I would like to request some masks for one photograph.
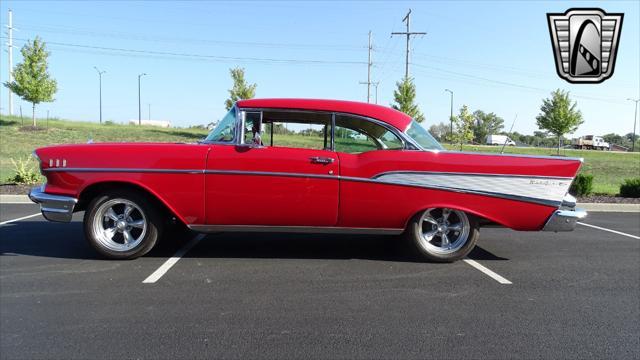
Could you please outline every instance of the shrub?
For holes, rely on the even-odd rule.
[[[630,179],[625,179],[624,183],[620,187],[620,196],[625,197],[636,198],[640,198],[640,177],[636,178]]]
[[[586,196],[592,194],[593,182],[593,176],[584,174],[578,174],[574,180],[570,188],[570,193],[576,196]]]
[[[37,183],[40,179],[39,175],[34,168],[31,157],[27,157],[25,160],[19,159],[17,160],[11,159],[12,165],[13,163],[15,173],[14,177],[8,179],[9,182],[13,182],[19,184],[32,184]]]
[[[108,126],[115,125],[115,122],[111,120],[106,120],[104,123],[104,125]]]

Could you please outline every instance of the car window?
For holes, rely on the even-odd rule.
[[[393,132],[382,126],[365,119],[343,115],[337,115],[336,120],[335,137],[334,142],[336,151],[347,153],[359,153],[376,150],[396,150],[405,148],[403,142]]]
[[[302,148],[323,150],[330,148],[330,138],[331,114],[321,113],[312,113],[289,111],[285,112],[281,111],[265,111],[263,114],[263,123],[264,131],[262,135],[262,141],[264,146]]]
[[[230,142],[234,140],[236,121],[235,108],[232,108],[218,123],[212,131],[208,135],[204,141],[219,142]]]
[[[264,145],[264,142],[262,140],[263,130],[264,126],[260,127],[261,112],[246,112],[245,115],[244,129],[243,133],[244,133],[243,144],[249,144]]]

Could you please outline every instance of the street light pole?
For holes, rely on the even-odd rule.
[[[138,75],[138,91],[139,109],[139,125],[141,125],[141,77],[147,75],[146,73],[142,73]]]
[[[626,100],[634,101],[635,103],[634,122],[632,140],[632,147],[631,151],[634,152],[635,148],[635,137],[636,129],[637,117],[638,107],[638,103],[640,100],[640,99],[633,99],[629,98]]]
[[[450,89],[445,89],[445,92],[449,92],[450,94],[450,136],[454,135],[453,134],[453,97],[454,95],[453,91],[449,90]]]
[[[102,74],[106,73],[106,71],[100,71],[95,65],[94,68],[97,72],[99,76],[99,115],[100,125],[102,122],[102,99],[101,84],[101,80]]]

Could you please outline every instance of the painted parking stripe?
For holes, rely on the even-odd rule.
[[[507,285],[512,284],[512,282],[482,265],[474,260],[470,259],[464,259],[463,261],[473,267],[487,275],[495,280],[501,284],[503,284]]]
[[[613,233],[620,235],[629,237],[640,240],[640,237],[630,234],[610,229],[597,226],[585,223],[579,222],[578,223],[578,224],[589,227]]]
[[[3,225],[19,221],[35,217],[43,214],[39,213],[36,213],[36,214],[29,215],[22,217],[14,219],[1,222],[0,221],[0,225]]]
[[[146,283],[155,283],[165,274],[192,248],[201,240],[206,236],[203,234],[199,234],[191,240],[181,248],[170,258],[166,261],[155,271],[144,280],[141,282]]]

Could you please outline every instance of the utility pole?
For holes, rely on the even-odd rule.
[[[453,91],[449,90],[450,89],[445,89],[445,92],[449,92],[450,94],[450,135],[452,138],[453,134],[453,98],[454,94]]]
[[[138,91],[139,109],[139,125],[141,125],[141,77],[147,75],[146,73],[142,73],[138,75]]]
[[[373,32],[369,31],[368,36],[368,60],[367,81],[365,82],[359,82],[359,84],[366,84],[367,86],[367,103],[371,103],[370,102],[371,95],[370,88],[372,84],[371,79],[372,56],[372,33]]]
[[[100,124],[102,124],[102,99],[101,84],[101,80],[102,74],[106,73],[106,71],[100,71],[95,65],[94,68],[97,72],[99,76],[99,116]]]
[[[406,22],[406,32],[392,32],[390,36],[397,35],[406,35],[406,50],[405,73],[405,79],[409,79],[409,69],[410,47],[410,37],[417,35],[426,35],[426,32],[410,32],[410,22],[411,8],[408,12],[402,22]]]
[[[636,99],[628,98],[627,100],[636,102],[635,103],[634,122],[632,140],[632,147],[631,151],[634,152],[635,148],[635,138],[636,128],[637,118],[638,106],[638,102],[640,102],[640,99]]]
[[[374,85],[375,89],[375,104],[378,104],[378,86],[380,82],[381,81],[376,81],[378,82],[373,82],[372,85]]]
[[[151,105],[152,104],[148,103],[148,120],[151,120]]]
[[[8,11],[8,21],[7,30],[8,40],[7,44],[8,50],[8,68],[9,74],[8,78],[10,83],[12,83],[14,79],[12,71],[13,71],[13,32],[12,11],[10,8]],[[9,111],[9,115],[13,115],[13,94],[11,90],[8,90],[8,100],[9,104],[8,107]]]

